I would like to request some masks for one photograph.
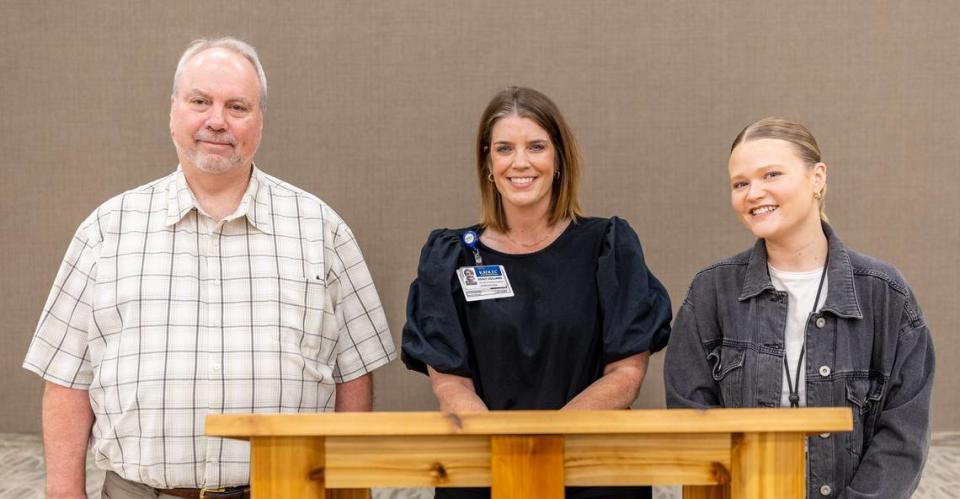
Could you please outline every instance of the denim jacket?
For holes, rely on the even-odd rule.
[[[934,366],[934,351],[929,331],[912,291],[894,267],[846,248],[824,222],[829,248],[827,297],[824,306],[806,322],[806,405],[851,407],[854,417],[854,430],[849,433],[825,434],[808,437],[807,498],[838,497],[848,499],[871,498],[893,499],[908,498],[917,486],[929,444],[929,415]],[[753,248],[698,272],[676,319],[666,355],[664,374],[668,407],[779,407],[781,398],[788,295],[775,289],[769,277],[764,241],[759,239]]]

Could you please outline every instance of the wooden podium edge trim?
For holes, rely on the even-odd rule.
[[[511,435],[672,433],[677,434],[690,433],[801,432],[806,434],[851,431],[853,423],[850,408],[722,409],[710,410],[687,409],[599,411],[496,411],[471,413],[407,412],[333,413],[303,414],[208,414],[206,421],[206,435],[244,439],[259,436],[417,436],[440,435]]]

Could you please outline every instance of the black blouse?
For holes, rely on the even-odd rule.
[[[531,409],[559,409],[602,376],[605,365],[638,353],[661,350],[667,343],[672,312],[667,291],[646,267],[639,238],[625,221],[615,218],[586,218],[573,223],[548,247],[530,254],[506,254],[478,244],[484,265],[503,265],[514,291],[515,297],[466,302],[455,272],[458,267],[475,265],[473,254],[459,239],[466,230],[480,231],[477,226],[458,230],[441,229],[433,231],[422,251],[416,280],[410,286],[407,308],[407,319],[402,336],[402,359],[408,368],[425,373],[427,364],[439,372],[471,378],[479,396],[490,410]]]

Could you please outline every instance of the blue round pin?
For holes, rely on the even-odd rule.
[[[465,245],[472,249],[476,249],[477,242],[478,236],[476,232],[471,230],[468,230],[462,234],[462,240]]]

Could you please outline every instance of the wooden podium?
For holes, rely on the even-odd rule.
[[[278,498],[367,498],[367,487],[422,487],[491,486],[493,499],[563,499],[565,486],[636,485],[683,485],[684,499],[759,498],[804,499],[804,440],[805,434],[852,431],[852,412],[845,408],[802,408],[794,409],[633,410],[629,411],[496,411],[483,413],[395,412],[306,414],[248,414],[208,415],[206,422],[206,435],[245,439],[251,441],[251,487],[253,499]]]

